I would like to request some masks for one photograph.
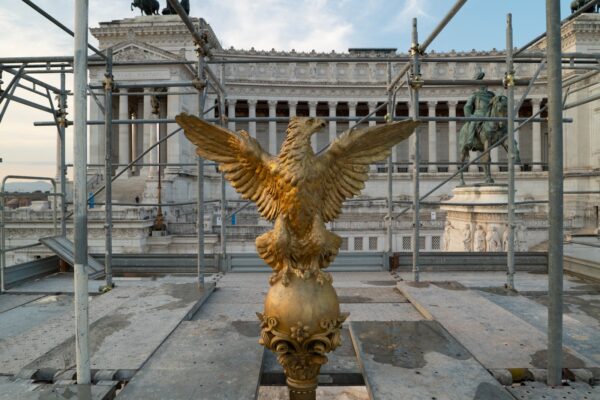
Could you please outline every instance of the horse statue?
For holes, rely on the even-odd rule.
[[[167,7],[162,10],[162,14],[165,15],[176,14],[176,12],[167,0]],[[190,7],[189,0],[181,0],[180,3],[187,15],[189,15],[190,9]]]
[[[504,137],[507,132],[507,124],[503,121],[472,121],[465,124],[461,129],[460,134],[459,147],[461,150],[461,162],[464,166],[466,160],[469,156],[469,151],[485,151]],[[507,117],[507,97],[503,95],[493,95],[483,116],[490,117]],[[490,167],[491,157],[488,151],[482,158],[484,168],[486,185],[495,183],[490,172]],[[514,142],[515,156],[515,162],[520,164],[520,156],[517,141]],[[508,138],[501,144],[508,153]],[[467,131],[473,129],[474,133],[472,140],[468,140],[469,136]],[[465,185],[462,170],[460,176],[461,185]],[[493,93],[488,91],[487,93]]]
[[[576,12],[586,4],[589,0],[573,0],[570,4],[571,13],[575,13]],[[600,9],[600,4],[597,3],[592,7],[585,12],[589,13],[597,13]]]
[[[160,4],[158,0],[134,0],[131,4],[131,10],[133,11],[134,7],[141,9],[142,15],[146,14],[147,15],[159,15]]]

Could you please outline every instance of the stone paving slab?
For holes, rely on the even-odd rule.
[[[425,319],[410,303],[368,303],[366,304],[342,304],[340,308],[342,312],[348,312],[351,314],[346,321],[416,321]]]
[[[593,314],[593,309],[600,310],[600,295],[596,296],[584,295],[579,296],[573,295],[564,295],[563,330],[563,344],[584,355],[590,362],[587,367],[600,367],[600,322],[597,314]],[[528,322],[542,332],[546,332],[548,322],[547,295],[541,299],[536,296],[535,300],[522,296],[514,296],[503,295],[486,292],[478,292],[484,297]]]
[[[226,287],[215,290],[210,300],[211,303],[228,304],[263,304],[268,290],[268,285],[264,289],[246,288]]]
[[[118,308],[98,319],[90,325],[90,339],[91,369],[111,370],[124,369],[138,370],[167,337],[192,310],[210,294],[211,290],[199,291],[195,283],[170,284],[164,283],[156,288],[144,287],[142,291],[122,304]],[[67,369],[75,367],[75,339],[73,335],[70,338],[27,365],[26,368],[34,370],[42,368]]]
[[[405,303],[409,301],[403,296],[402,296],[396,287],[358,287],[354,288],[348,287],[338,287],[336,290],[340,303]]]
[[[258,345],[259,322],[213,321],[200,320],[183,322],[156,352],[119,395],[118,400],[138,399],[151,400],[207,399],[214,400],[255,400],[258,391],[263,353],[263,347]]]
[[[483,400],[513,400],[512,396],[477,362],[469,352],[435,321],[411,321],[395,322],[351,322],[350,327],[352,339],[354,343],[371,400],[421,399],[454,400],[474,399]]]
[[[262,303],[258,304],[242,304],[220,303],[210,301],[204,304],[198,312],[194,315],[193,320],[207,320],[214,321],[218,320],[241,321],[258,321],[257,312],[263,312],[264,307]]]
[[[333,285],[335,289],[348,287],[355,288],[393,288],[395,285],[395,279],[389,272],[383,271],[378,271],[376,272],[335,272],[331,273],[333,280]]]
[[[0,295],[0,313],[8,311],[12,309],[36,300],[44,296],[42,295],[13,294],[5,293]]]
[[[503,287],[506,282],[506,272],[422,272],[419,279],[424,282],[447,281],[455,281],[467,287],[472,288],[495,287],[499,288]],[[548,278],[547,274],[532,273],[524,272],[517,272],[514,279],[516,289],[520,292],[548,292]],[[600,290],[600,284],[596,284],[585,281],[577,277],[565,275],[563,282],[564,292],[575,291],[584,292]],[[410,283],[413,279],[412,273],[402,272],[394,272],[394,276]]]
[[[32,383],[31,381],[19,380],[14,381],[1,376],[0,379],[0,396],[0,400],[76,400],[105,400],[112,399],[116,390],[117,381],[110,384],[96,385],[56,385],[37,383]]]
[[[71,295],[52,295],[48,296],[34,296],[38,298],[26,303],[18,307],[2,313],[0,313],[0,339],[4,339],[21,334],[51,319],[66,313],[70,312],[73,307],[73,299]],[[32,297],[28,295],[24,297]]]
[[[75,310],[71,309],[63,314],[16,336],[5,339],[0,339],[0,374],[15,375],[24,367],[69,339],[74,335],[75,320],[74,315]],[[90,298],[89,311],[90,325],[101,319],[130,299],[136,297],[145,290],[141,287],[133,287],[123,288],[117,287],[108,293]]]
[[[483,366],[488,369],[523,368],[545,368],[547,363],[546,359],[547,345],[546,334],[512,313],[487,299],[476,291],[469,290],[456,282],[429,282],[412,283],[398,282],[398,289],[427,311],[457,340],[464,345]],[[565,368],[586,368],[590,362],[583,356],[565,347],[563,354]]]
[[[538,382],[525,382],[520,385],[515,385],[508,388],[509,392],[518,400],[538,400],[542,399],[547,400],[595,400],[600,399],[600,386],[592,387],[587,384],[580,382],[570,382],[568,386],[556,387],[558,388],[548,387],[546,384]]]
[[[12,293],[52,294],[61,293],[74,293],[73,276],[73,272],[69,273],[57,273],[43,277],[33,281],[28,281],[18,286],[12,288],[7,292]],[[94,280],[90,279],[88,282],[88,290],[90,294],[101,294],[99,288],[104,284],[104,280]]]

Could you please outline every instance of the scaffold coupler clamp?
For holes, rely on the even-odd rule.
[[[115,286],[114,282],[109,285],[101,285],[99,288],[99,292],[102,293],[106,293],[112,290]]]
[[[387,123],[391,123],[393,120],[392,115],[389,113],[387,113],[384,117],[385,122]]]
[[[194,78],[192,81],[192,86],[196,89],[201,92],[206,88],[207,84],[205,79],[198,78]]]
[[[505,75],[502,81],[504,88],[506,89],[509,87],[513,87],[515,84],[514,70],[509,73],[505,73]]]
[[[409,50],[409,54],[410,56],[414,56],[416,54],[420,55],[424,55],[424,52],[420,45],[417,43],[412,43],[410,48]]]
[[[410,77],[409,83],[411,88],[417,91],[421,89],[423,87],[424,83],[420,74],[414,75],[416,74],[411,74]]]

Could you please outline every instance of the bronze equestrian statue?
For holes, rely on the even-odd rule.
[[[573,0],[570,5],[571,13],[575,13],[576,12],[584,6],[589,0]],[[598,4],[593,5],[593,6],[585,12],[589,13],[597,13],[600,9],[600,4],[596,3]]]
[[[159,15],[160,4],[158,0],[134,0],[131,4],[131,11],[135,7],[141,9],[142,15],[146,14],[147,15]]]
[[[466,159],[469,158],[469,151],[485,151],[490,147],[501,139],[507,132],[507,127],[505,122],[486,121],[467,121],[460,130],[459,139],[459,146],[461,154],[461,163],[464,165]],[[497,95],[487,89],[487,86],[481,85],[479,89],[470,96],[464,107],[464,113],[466,117],[507,117],[507,96]],[[485,183],[490,184],[494,183],[490,170],[491,157],[488,151],[482,158],[485,175]],[[515,162],[520,163],[519,149],[515,140]],[[474,79],[482,80],[485,75],[483,72],[479,72]],[[463,173],[461,170],[460,179],[460,184],[465,185]],[[501,144],[507,152],[508,138]]]
[[[176,14],[176,12],[167,0],[167,7],[162,10],[162,14],[165,15]],[[189,0],[181,0],[179,3],[183,8],[187,15],[189,15],[190,9],[190,7]]]

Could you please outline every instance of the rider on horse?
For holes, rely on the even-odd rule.
[[[494,93],[488,90],[486,85],[481,85],[478,90],[471,95],[464,106],[464,115],[467,117],[483,117],[488,116],[492,100],[495,95]],[[460,130],[460,139],[461,147],[465,147],[465,146],[471,150],[476,150],[480,145],[477,133],[481,130],[484,121],[467,121]],[[479,72],[475,77],[476,80],[481,80],[485,77],[485,72]]]

